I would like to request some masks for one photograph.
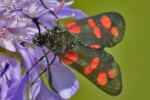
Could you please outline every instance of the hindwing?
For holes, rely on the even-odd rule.
[[[61,56],[60,58],[61,60],[72,68],[76,70],[83,75],[94,84],[105,92],[111,95],[117,95],[121,92],[122,88],[121,75],[119,67],[117,63],[116,63],[111,55],[107,53],[103,50],[95,50],[91,48],[84,46],[80,45],[76,45],[72,50],[66,52],[65,55]]]

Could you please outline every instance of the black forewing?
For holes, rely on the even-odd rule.
[[[90,17],[89,17],[83,19],[79,19],[71,22],[75,22],[77,24],[75,25],[69,26],[68,29],[73,28],[76,26],[79,26],[80,28],[80,32],[79,34],[75,34],[72,32],[73,36],[74,34],[78,40],[81,41],[82,44],[86,46],[89,46],[93,44],[97,44],[101,46],[101,48],[114,46],[116,44],[120,41],[121,41],[124,34],[125,26],[124,20],[123,19],[121,15],[117,13],[111,12],[107,13],[105,13]],[[111,25],[109,29],[105,28],[102,24],[100,20],[100,19],[105,16],[109,17],[109,18],[111,21]],[[97,38],[94,33],[93,29],[95,28],[93,27],[98,27],[100,31],[101,34],[101,38]],[[116,28],[118,32],[118,36],[114,36],[111,32],[111,29],[115,27]],[[90,26],[88,22],[89,19],[93,19],[96,25],[97,26]],[[69,21],[68,23],[70,23]]]

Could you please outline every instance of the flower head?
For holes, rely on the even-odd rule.
[[[86,17],[82,11],[71,8],[70,9],[70,5],[73,4],[74,0],[69,1],[71,2],[66,2],[63,0],[60,2],[57,0],[5,0],[0,0],[1,4],[0,5],[0,44],[1,48],[3,48],[7,51],[0,55],[1,60],[0,65],[0,69],[4,69],[5,64],[9,64],[9,68],[5,71],[0,78],[1,94],[0,99],[2,100],[6,99],[17,100],[27,100],[27,95],[26,91],[28,82],[29,80],[31,84],[37,78],[40,73],[40,68],[45,69],[46,67],[46,63],[45,58],[41,61],[27,74],[26,72],[37,62],[39,58],[43,55],[41,49],[35,45],[35,49],[32,49],[28,44],[33,44],[32,39],[38,31],[36,25],[32,22],[32,18],[35,17],[39,18],[39,22],[44,25],[40,25],[41,32],[45,32],[46,28],[51,30],[56,24],[56,17],[58,17],[59,21],[65,18],[72,17],[78,18],[82,18]],[[61,64],[57,56],[56,59],[52,65],[51,64],[52,83],[57,92],[57,93],[52,90],[48,90],[40,76],[36,81],[30,88],[29,98],[32,100],[58,100],[67,99],[74,95],[79,88],[79,84],[77,80],[70,70]],[[53,53],[47,54],[50,62],[53,58]],[[22,76],[21,65],[25,70]],[[48,12],[51,11],[57,15],[55,16],[51,13]],[[5,57],[3,54],[7,54],[10,57]],[[19,63],[17,58],[21,58],[22,59]]]

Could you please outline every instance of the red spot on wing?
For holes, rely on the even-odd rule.
[[[101,35],[99,27],[97,27],[93,19],[91,18],[87,20],[89,21],[88,22],[89,26],[93,27],[93,29],[94,33],[97,38],[101,38]]]
[[[68,58],[64,56],[61,56],[60,58],[65,64],[69,65],[73,63],[73,61]]]
[[[112,23],[109,17],[107,16],[102,16],[104,17],[100,18],[100,21],[105,28],[109,29],[110,28]]]
[[[108,77],[110,78],[114,78],[116,75],[116,70],[114,69],[112,69],[108,71]]]
[[[93,27],[94,33],[97,38],[101,38],[101,33],[99,27]]]
[[[67,22],[69,23],[65,23],[64,26],[68,27],[68,31],[75,34],[79,34],[80,32],[80,28],[81,27],[77,26],[76,22]]]
[[[96,69],[100,59],[97,57],[95,57],[92,61],[90,65],[91,66],[86,66],[84,69],[84,74],[87,75],[91,73],[94,69]]]
[[[96,26],[96,25],[93,19],[91,18],[89,19],[88,20],[88,24],[93,27]]]
[[[75,22],[69,22],[67,23],[66,23],[63,25],[67,27],[74,26],[77,24]]]
[[[71,52],[69,51],[65,53],[65,56],[75,62],[78,58],[78,56],[75,52]]]
[[[96,68],[98,64],[100,59],[97,57],[96,57],[92,60],[91,65],[92,69],[95,69]]]
[[[84,74],[86,75],[90,74],[93,70],[90,66],[86,66],[84,69]]]
[[[95,49],[100,49],[102,47],[98,44],[93,44],[89,46],[92,48]]]
[[[80,32],[80,27],[76,25],[77,26],[72,26],[68,28],[68,31],[75,34],[79,34]]]
[[[68,65],[69,65],[76,61],[78,58],[77,54],[73,52],[67,52],[66,51],[65,56],[61,56],[60,59],[65,63]]]
[[[99,75],[98,73],[97,81],[100,85],[104,86],[107,82],[107,74],[105,73],[100,73]]]
[[[112,27],[111,32],[116,38],[118,35],[118,31],[116,27]]]

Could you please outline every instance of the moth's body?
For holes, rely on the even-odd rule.
[[[67,51],[73,48],[75,44],[76,45],[80,43],[79,42],[75,37],[74,35],[69,33],[67,30],[67,28],[63,25],[58,25],[60,26],[56,26],[53,30],[49,31],[48,31],[44,34],[41,35],[41,39],[42,37],[43,39],[42,45],[46,47],[55,54],[59,56],[64,55],[66,51]]]

